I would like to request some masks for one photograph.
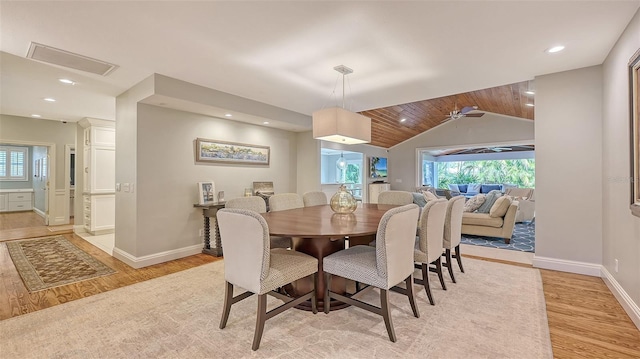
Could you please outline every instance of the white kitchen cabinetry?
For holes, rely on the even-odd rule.
[[[84,118],[79,124],[84,127],[84,153],[83,209],[83,223],[86,231],[92,234],[103,234],[113,232],[115,225],[115,129],[112,124]]]
[[[369,184],[369,203],[378,203],[378,197],[381,192],[390,190],[390,184],[388,183],[371,183],[373,184]]]
[[[32,190],[4,190],[0,195],[0,212],[19,211],[31,211],[33,208],[33,195]]]

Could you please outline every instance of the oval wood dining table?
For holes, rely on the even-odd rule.
[[[319,307],[322,308],[324,297],[325,283],[322,258],[345,248],[345,239],[348,238],[350,246],[358,244],[366,244],[375,239],[378,225],[382,217],[388,210],[398,206],[379,204],[362,204],[351,214],[340,214],[333,212],[329,205],[323,205],[263,213],[262,215],[268,223],[270,235],[293,238],[293,250],[308,254],[318,259],[317,290],[316,295]],[[309,292],[313,284],[308,277],[294,282],[285,288],[288,294],[294,297]],[[340,293],[344,293],[346,289],[346,279],[337,277],[331,281],[331,290]],[[336,310],[349,306],[343,303],[332,300],[329,310]],[[310,303],[303,303],[298,309],[311,310]]]

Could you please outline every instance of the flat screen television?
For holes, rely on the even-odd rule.
[[[370,178],[376,179],[380,179],[387,178],[387,158],[383,157],[370,157],[369,168],[370,166]]]

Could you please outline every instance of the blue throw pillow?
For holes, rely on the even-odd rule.
[[[477,212],[480,213],[489,213],[491,208],[495,202],[502,194],[499,190],[491,190],[486,196],[485,202],[478,208]]]
[[[427,202],[423,194],[421,193],[416,193],[414,192],[412,193],[413,197],[413,203],[417,204],[419,207],[423,207],[425,206]]]
[[[466,184],[458,184],[458,189],[460,193],[466,193],[467,191],[467,189],[468,185]]]
[[[484,183],[481,187],[481,193],[487,193],[487,194],[491,191],[496,190],[500,191],[501,189],[501,185],[495,184],[497,185],[484,185]]]

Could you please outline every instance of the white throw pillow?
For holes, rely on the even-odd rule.
[[[422,191],[424,197],[427,202],[432,200],[436,200],[439,198],[436,195],[431,192],[427,191]]]
[[[490,217],[496,218],[500,217],[504,217],[508,210],[512,202],[511,196],[503,196],[498,198],[492,206],[489,212]]]
[[[486,197],[484,194],[477,194],[465,202],[464,208],[463,211],[466,212],[473,212],[477,210],[485,201]]]

